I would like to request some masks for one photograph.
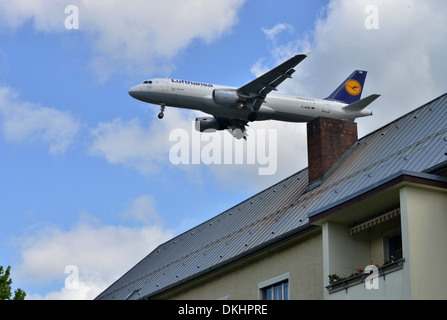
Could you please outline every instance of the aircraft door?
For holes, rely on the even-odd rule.
[[[321,110],[325,113],[330,113],[329,104],[327,103],[323,103],[323,110]]]
[[[161,89],[164,91],[168,91],[169,89],[169,80],[167,79],[162,79],[161,82]]]

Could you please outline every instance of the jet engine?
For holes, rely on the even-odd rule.
[[[222,127],[222,126],[215,118],[211,117],[203,117],[199,118],[196,118],[195,123],[195,129],[200,132],[222,130],[226,129]]]
[[[195,129],[200,132],[206,132],[210,133],[212,132],[226,130],[230,132],[237,140],[242,139],[242,138],[246,140],[248,136],[244,124],[238,124],[240,125],[235,124],[231,125],[220,122],[214,118],[210,117],[202,117],[200,118],[196,118],[195,123]]]
[[[213,92],[213,99],[216,104],[225,105],[232,105],[245,102],[245,100],[238,95],[236,91],[232,90],[224,89],[215,89]]]

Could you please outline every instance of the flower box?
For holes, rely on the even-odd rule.
[[[329,276],[331,283],[326,287],[330,294],[337,292],[341,290],[345,290],[348,291],[348,288],[356,285],[362,283],[364,283],[366,278],[370,275],[363,272],[346,278],[341,278],[336,275],[331,275]],[[383,276],[385,280],[385,275],[394,271],[402,269],[405,259],[400,259],[395,261],[394,261],[382,266],[378,266],[379,276]]]

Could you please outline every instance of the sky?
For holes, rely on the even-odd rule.
[[[233,86],[241,86],[296,54],[312,52],[297,68],[293,78],[279,86],[279,92],[306,97],[325,98],[355,69],[368,70],[363,96],[375,93],[382,95],[371,107],[374,116],[358,120],[359,136],[364,136],[446,92],[447,77],[444,60],[447,53],[447,2],[443,0],[222,0],[218,1],[202,0],[81,0],[0,0],[0,265],[12,267],[13,289],[21,288],[27,292],[27,299],[93,299],[159,245],[239,203],[307,166],[305,123],[255,122],[249,131],[257,156],[255,163],[246,161],[225,163],[174,164],[171,150],[177,145],[171,134],[179,131],[202,140],[200,146],[206,148],[208,139],[193,131],[193,121],[201,113],[167,107],[163,121],[158,120],[159,107],[131,99],[127,89],[149,78],[167,77]],[[222,149],[224,153],[248,150],[246,146],[235,143]],[[259,174],[267,155],[274,166],[270,174]],[[231,141],[229,132],[219,132],[211,138]]]

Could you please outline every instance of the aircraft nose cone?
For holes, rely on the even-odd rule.
[[[137,87],[139,86],[135,86],[131,88],[130,88],[128,92],[131,97],[136,98],[137,98],[138,93],[139,91]]]

